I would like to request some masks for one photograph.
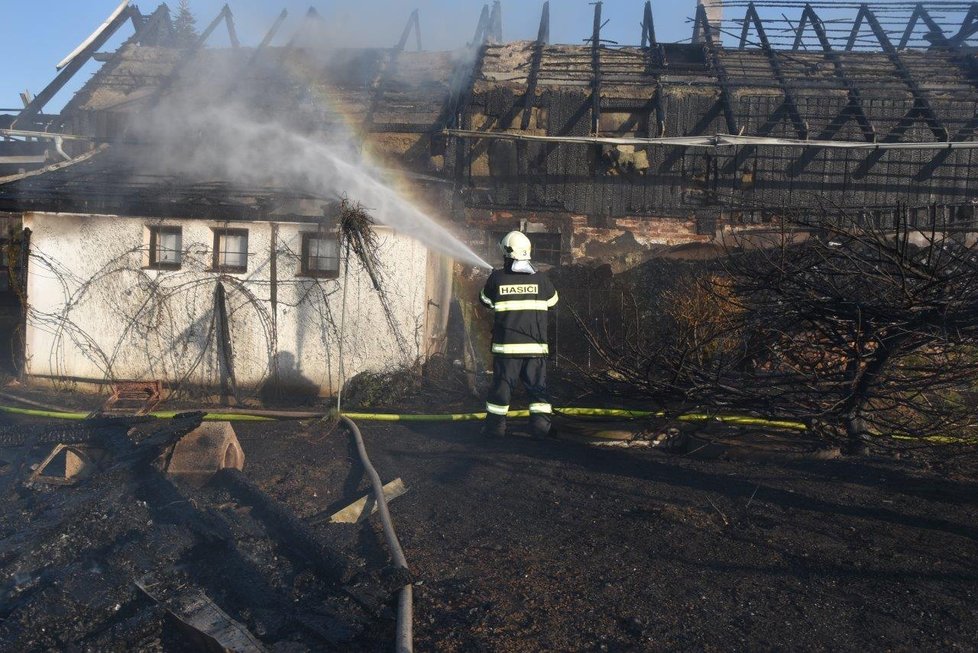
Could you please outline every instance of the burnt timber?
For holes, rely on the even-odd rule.
[[[975,35],[976,4],[961,17],[942,3],[907,3],[904,23],[897,24],[886,5],[861,4],[849,25],[820,17],[832,4],[782,2],[795,17],[773,19],[768,2],[726,2],[727,15],[743,7],[745,16],[714,24],[701,6],[694,17],[697,43],[665,43],[656,38],[652,2],[643,8],[641,46],[621,46],[601,40],[601,3],[596,4],[592,36],[582,45],[553,45],[549,38],[550,4],[544,4],[537,40],[502,42],[501,5],[487,6],[467,53],[407,51],[407,35],[422,26],[415,12],[394,47],[341,51],[322,62],[302,27],[286,47],[212,49],[203,47],[207,36],[223,19],[233,31],[231,11],[225,7],[191,51],[175,49],[164,11],[136,18],[134,8],[125,15],[141,27],[117,53],[97,56],[105,65],[58,116],[42,116],[43,103],[36,100],[15,120],[17,128],[73,133],[121,149],[126,125],[172,86],[179,88],[184,71],[218,60],[240,63],[238,85],[264,90],[251,99],[262,107],[291,111],[310,98],[297,94],[296,68],[312,81],[311,99],[329,97],[307,121],[307,128],[360,115],[356,128],[370,149],[392,167],[408,172],[442,217],[456,222],[480,246],[496,233],[517,226],[560,235],[563,262],[588,254],[580,242],[594,236],[606,241],[629,232],[672,244],[713,238],[719,228],[754,227],[786,214],[839,208],[884,217],[900,211],[965,227],[972,224],[976,181],[974,149],[851,150],[747,145],[726,149],[501,141],[487,137],[499,133],[545,136],[666,137],[722,134],[869,143],[973,142],[978,124],[978,67],[968,40]],[[155,215],[209,191],[206,187],[148,193],[146,177],[104,174],[108,154],[81,166],[60,169],[58,185],[40,177],[0,185],[0,211],[102,209],[127,201],[126,188],[137,185],[143,212]],[[211,203],[227,211],[257,210],[254,203],[217,200]],[[444,129],[461,128],[486,132],[487,138],[463,138]],[[34,143],[28,148],[34,162],[43,157]],[[110,188],[93,181],[95,168]],[[307,21],[324,20],[311,10]]]

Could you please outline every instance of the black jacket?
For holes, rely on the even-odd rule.
[[[480,296],[480,300],[485,306],[494,310],[494,321],[492,339],[492,351],[495,356],[534,357],[546,356],[549,352],[547,343],[548,321],[548,310],[558,303],[558,294],[546,274],[539,272],[529,274],[512,272],[512,262],[507,260],[505,269],[492,272]]]

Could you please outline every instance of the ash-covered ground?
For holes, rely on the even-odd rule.
[[[401,477],[409,492],[391,502],[392,515],[415,579],[415,638],[418,651],[919,650],[973,650],[978,637],[978,495],[974,459],[920,451],[825,460],[806,454],[812,443],[776,447],[759,456],[756,447],[694,447],[685,455],[652,448],[606,449],[567,440],[483,439],[476,423],[403,425],[362,423],[368,452],[385,482]],[[0,483],[0,650],[194,650],[195,643],[167,612],[166,596],[199,590],[272,651],[392,650],[396,585],[376,516],[359,525],[328,524],[325,518],[369,490],[348,433],[313,422],[236,423],[234,427],[247,458],[243,477],[218,478],[203,489],[172,484],[153,463],[175,434],[193,424],[194,416],[173,422],[68,424],[2,416]],[[96,475],[70,488],[24,484],[54,441],[95,440],[113,453]]]

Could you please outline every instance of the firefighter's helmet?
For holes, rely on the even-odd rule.
[[[523,233],[519,231],[512,231],[504,236],[500,242],[499,245],[504,257],[520,261],[527,261],[531,260],[531,243],[528,237]]]

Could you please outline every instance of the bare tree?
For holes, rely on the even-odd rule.
[[[975,437],[978,421],[972,390],[978,383],[978,250],[973,239],[932,221],[926,230],[913,225],[906,211],[882,219],[829,213],[811,221],[796,221],[771,234],[742,237],[716,268],[665,294],[671,318],[651,329],[632,329],[627,339],[614,343],[594,332],[588,336],[607,364],[606,381],[614,379],[651,395],[666,396],[707,407],[737,407],[803,419],[829,438],[847,440],[853,450],[862,450],[867,439],[875,435]]]

